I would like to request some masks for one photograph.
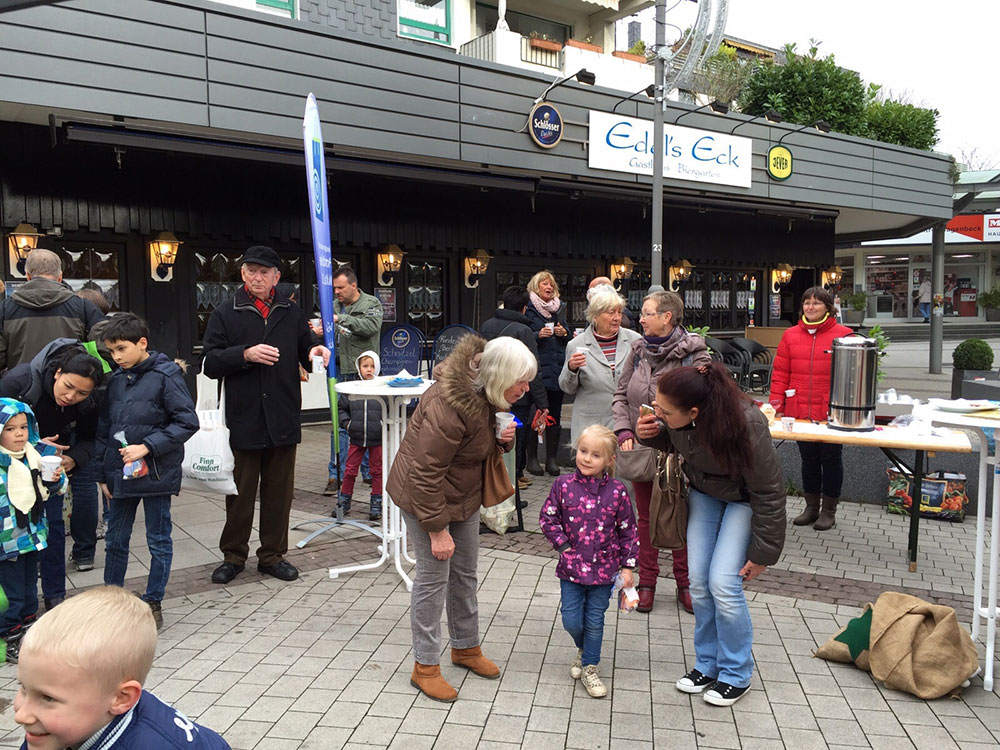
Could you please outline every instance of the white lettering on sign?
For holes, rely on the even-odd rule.
[[[752,139],[691,128],[664,125],[663,174],[665,178],[688,180],[750,188],[752,183]],[[589,114],[589,164],[591,168],[652,175],[654,147],[652,121],[620,116],[605,112],[592,110]]]

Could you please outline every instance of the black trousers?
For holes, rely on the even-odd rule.
[[[819,494],[832,498],[840,498],[843,481],[842,445],[821,443],[803,442],[797,442],[801,458],[803,490],[808,493]]]

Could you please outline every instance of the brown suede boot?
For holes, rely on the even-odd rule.
[[[441,702],[454,702],[458,695],[457,691],[442,677],[439,664],[425,665],[415,662],[413,672],[411,676],[411,684],[422,692],[430,699]]]
[[[813,525],[813,528],[819,531],[823,531],[828,530],[835,526],[835,514],[838,502],[838,498],[831,498],[823,495],[822,500],[822,508],[817,520]]]
[[[797,526],[801,526],[813,524],[819,517],[821,498],[819,494],[809,493],[804,493],[806,504],[804,511],[793,519],[792,523]]]
[[[496,679],[500,677],[501,672],[498,666],[482,654],[481,646],[464,649],[451,648],[451,655],[452,663],[470,670],[478,675],[487,679]]]

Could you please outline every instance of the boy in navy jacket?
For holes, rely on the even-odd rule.
[[[60,750],[84,746],[91,750],[230,750],[230,745],[215,732],[200,726],[141,688],[153,663],[156,641],[156,624],[148,606],[129,592],[119,587],[94,588],[64,601],[40,618],[23,639],[17,677],[21,686],[14,700],[14,717],[27,733],[21,750]]]
[[[132,313],[122,313],[108,320],[103,332],[106,347],[120,369],[114,372],[107,387],[104,412],[99,420],[95,460],[101,462],[104,481],[101,487],[111,502],[106,540],[105,584],[123,586],[127,568],[130,537],[139,500],[143,502],[147,541],[151,556],[150,571],[144,600],[149,604],[158,625],[162,625],[161,603],[171,568],[172,550],[170,507],[171,497],[180,492],[184,443],[199,429],[198,418],[180,367],[164,354],[148,350],[148,329],[144,321]]]

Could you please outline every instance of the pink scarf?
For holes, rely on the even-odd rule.
[[[543,318],[548,319],[552,317],[560,309],[561,303],[558,296],[553,297],[549,302],[544,302],[535,292],[529,292],[531,301],[534,308]]]

